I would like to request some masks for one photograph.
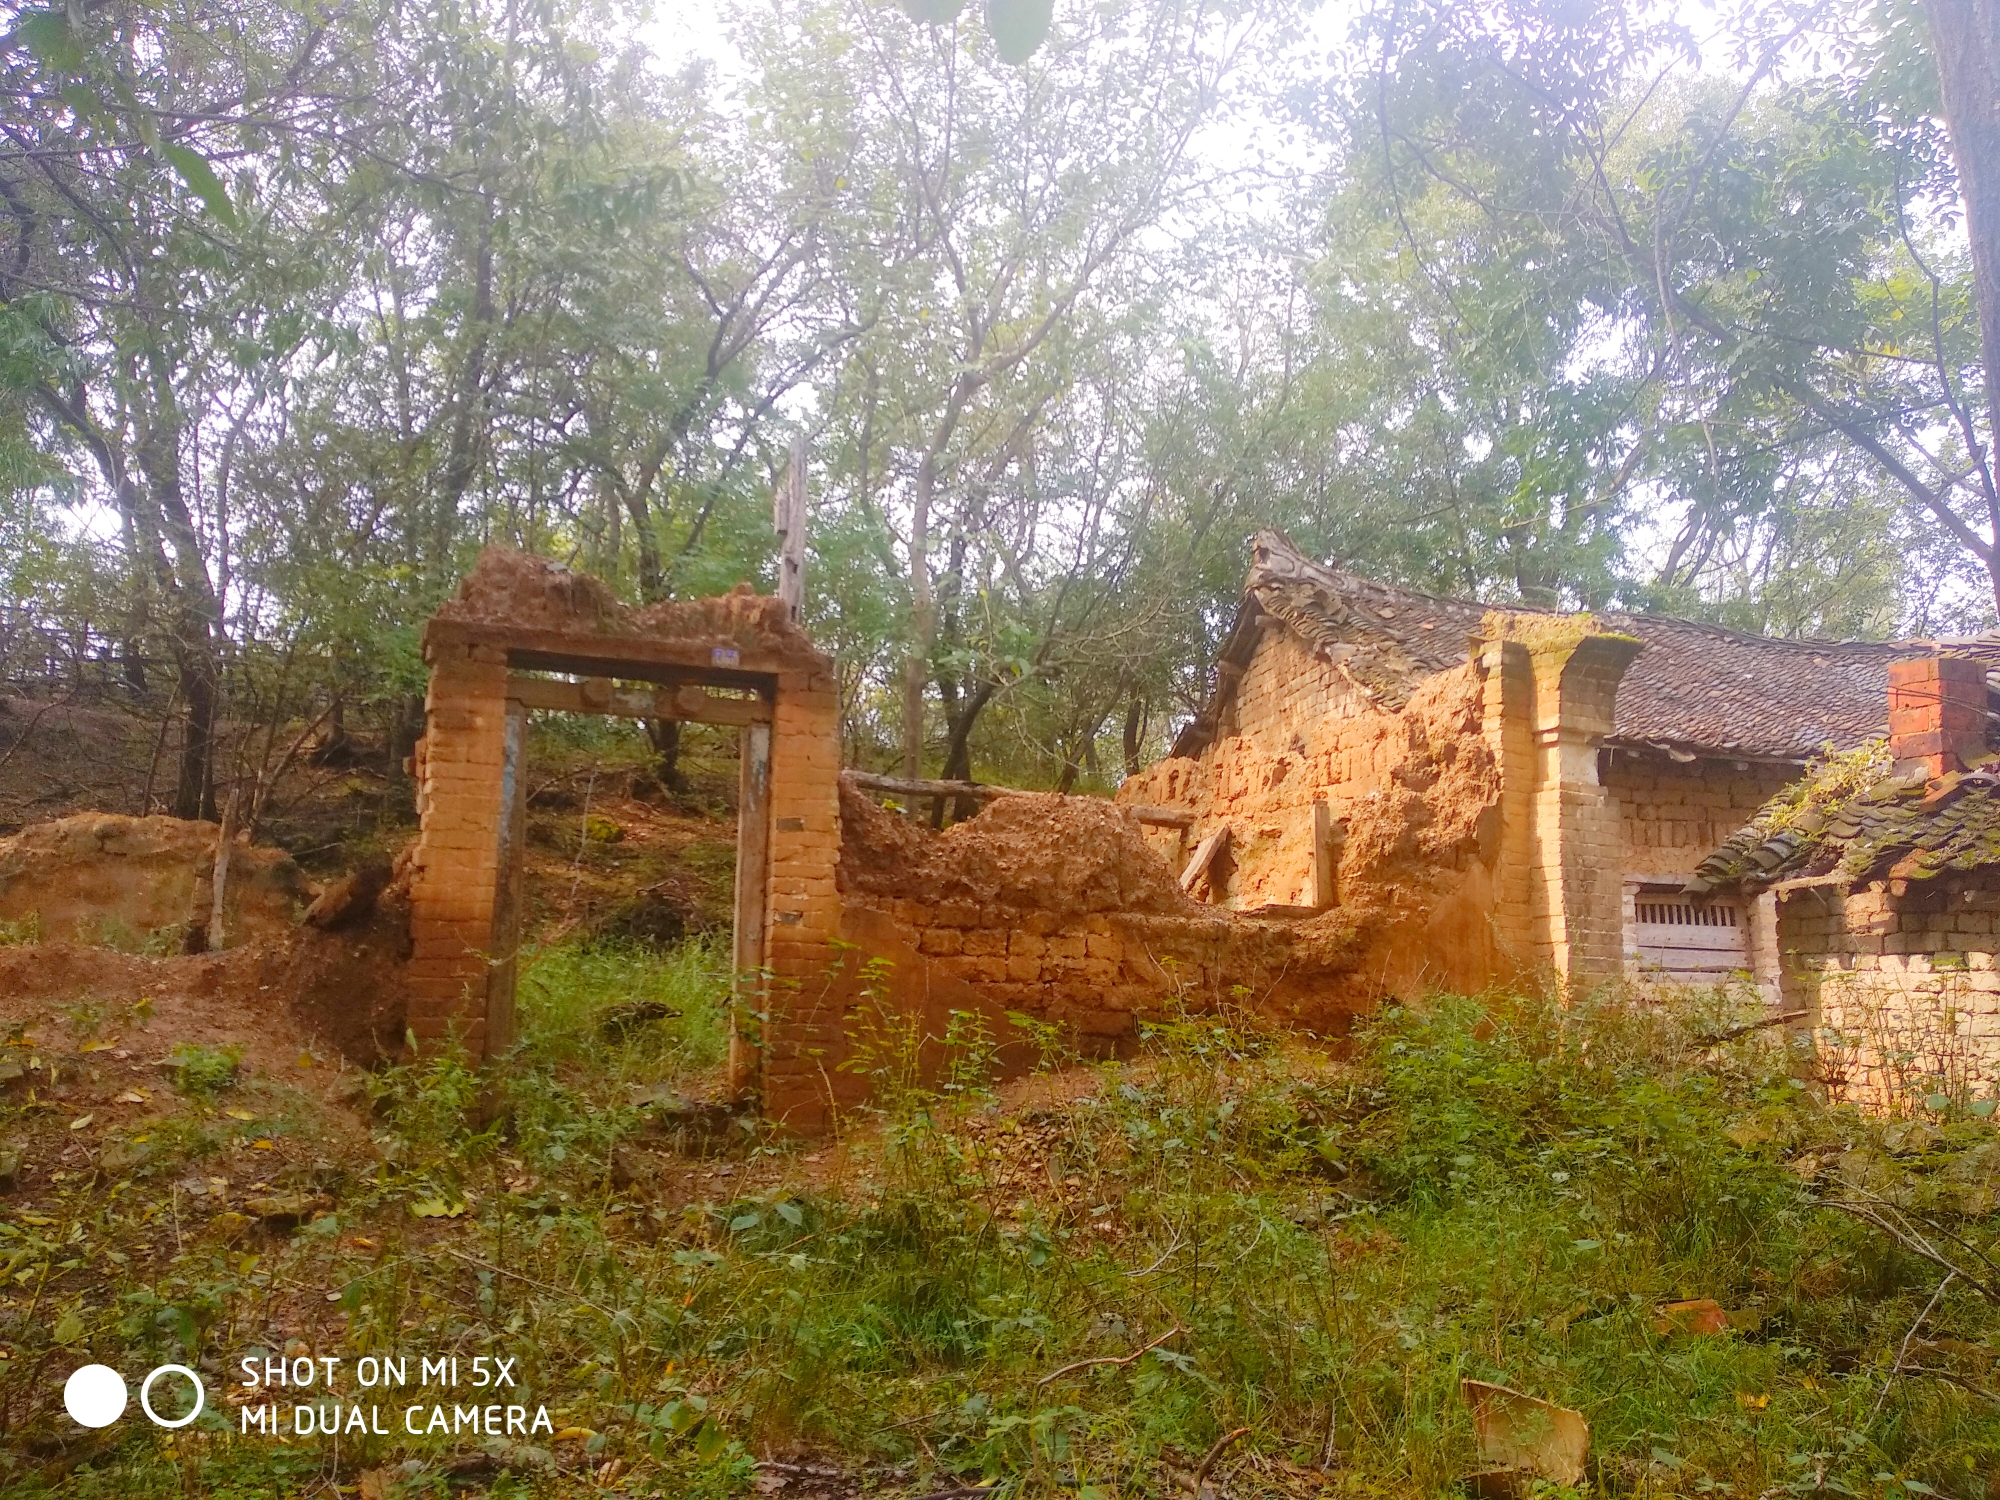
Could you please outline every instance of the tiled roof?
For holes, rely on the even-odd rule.
[[[1827,771],[1776,797],[1755,819],[1699,865],[1688,890],[1698,893],[1722,888],[1763,887],[1784,879],[1825,875],[1856,883],[1881,879],[1924,881],[1951,872],[2000,865],[2000,774],[1981,768],[1946,775],[1928,783],[1880,776],[1858,790],[1823,798],[1818,791]]]
[[[1774,639],[1709,625],[1644,615],[1601,612],[1596,616],[1606,629],[1638,637],[1645,645],[1620,684],[1612,743],[1661,748],[1685,754],[1804,760],[1829,745],[1845,750],[1886,731],[1887,663],[1932,648],[1930,644],[1852,643]],[[1357,687],[1385,708],[1400,707],[1418,680],[1466,661],[1470,639],[1479,631],[1488,606],[1402,588],[1309,560],[1275,532],[1256,536],[1245,604],[1223,653],[1217,695],[1177,741],[1173,754],[1198,754],[1211,740],[1265,623],[1277,620],[1321,658],[1337,664]],[[1509,605],[1512,613],[1558,613]]]

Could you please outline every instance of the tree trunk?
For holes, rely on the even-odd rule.
[[[432,566],[448,570],[456,536],[458,508],[477,468],[482,436],[478,426],[491,333],[495,318],[494,296],[493,203],[490,195],[482,193],[473,260],[473,299],[467,349],[454,395],[452,421],[434,525]]]
[[[1122,733],[1122,748],[1126,777],[1136,776],[1140,772],[1141,742],[1144,725],[1143,701],[1136,696],[1130,701],[1124,721]]]
[[[216,817],[215,764],[221,678],[217,646],[222,625],[221,608],[182,483],[178,402],[165,352],[157,347],[146,354],[154,405],[137,447],[138,466],[144,479],[145,530],[155,527],[167,546],[176,601],[175,646],[182,695],[189,710],[177,777],[174,816],[187,819]]]
[[[981,683],[972,695],[961,703],[955,702],[948,723],[948,741],[943,780],[971,781],[969,737],[978,717],[993,695],[997,686],[992,680]],[[956,798],[951,809],[953,822],[962,821],[977,814],[977,804],[971,798]]]
[[[1934,39],[1945,115],[1965,206],[1989,406],[2000,392],[2000,0],[1925,0]]]
[[[1979,319],[1990,451],[1994,403],[2000,400],[2000,0],[1925,0],[1938,66],[1944,112],[1958,172],[1971,253],[1975,301]]]
[[[909,548],[909,566],[912,594],[912,630],[904,665],[902,713],[902,773],[908,780],[921,777],[924,737],[923,714],[936,621],[928,558],[930,506],[935,485],[934,452],[927,452],[919,466],[913,489],[913,509]]]

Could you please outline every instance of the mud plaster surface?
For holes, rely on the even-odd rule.
[[[1181,893],[1163,857],[1149,847],[1139,827],[1118,806],[1102,798],[1028,794],[997,798],[976,816],[937,835],[885,809],[844,781],[842,787],[843,846],[839,871],[842,887],[871,895],[1006,906],[1067,915],[1119,912],[1165,916],[1204,915],[1204,908]]]
[[[213,824],[159,816],[136,818],[113,814],[83,814],[31,826],[0,841],[0,920],[15,922],[37,917],[41,936],[56,940],[96,938],[108,923],[123,925],[124,935],[139,940],[162,928],[181,928],[192,920],[207,920],[219,829]],[[297,913],[312,896],[299,867],[282,850],[239,844],[232,847],[226,880],[225,921],[229,944],[267,941],[289,931]]]
[[[459,624],[542,631],[640,636],[666,640],[727,642],[775,653],[788,661],[816,664],[825,660],[778,598],[758,595],[747,582],[720,596],[634,607],[623,604],[602,581],[523,552],[488,547],[455,593],[434,615],[437,620]]]

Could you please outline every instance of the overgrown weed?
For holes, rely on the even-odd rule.
[[[802,1449],[873,1469],[873,1486],[915,1492],[993,1481],[1010,1497],[1166,1492],[1227,1431],[1251,1429],[1216,1470],[1230,1493],[1448,1494],[1476,1463],[1459,1381],[1492,1379],[1584,1411],[1593,1428],[1593,1491],[1661,1494],[1980,1494],[2000,1459],[1991,1370],[2000,1317],[1980,1296],[1823,1201],[1861,1180],[1943,1215],[1971,1252],[1992,1252],[2000,1152],[1987,1122],[1881,1123],[1817,1103],[1779,1031],[1739,1033],[1716,1006],[1445,998],[1380,1014],[1358,1029],[1344,1061],[1247,1015],[1177,1014],[1142,1029],[1137,1057],[1003,1086],[991,1078],[995,1038],[966,1016],[933,1038],[885,1007],[859,1013],[853,1064],[875,1085],[872,1122],[851,1122],[841,1149],[690,1167],[671,1192],[619,1173],[619,1153],[656,1138],[632,1095],[718,1055],[722,988],[712,955],[544,954],[523,992],[524,1044],[495,1101],[461,1055],[439,1052],[381,1081],[382,1167],[261,1265],[197,1247],[148,1285],[128,1284],[116,1338],[161,1355],[238,1348],[273,1277],[334,1279],[349,1353],[426,1342],[519,1357],[525,1384],[586,1436],[555,1468],[522,1470],[523,1493],[578,1493],[607,1471],[628,1494],[742,1494],[760,1456]],[[1660,1332],[1662,1303],[1710,1296],[1733,1315],[1730,1332],[1697,1338]],[[681,1014],[606,1033],[611,1007],[673,993]]]

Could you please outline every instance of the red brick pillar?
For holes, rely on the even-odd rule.
[[[440,1041],[455,1029],[475,1059],[483,1056],[488,958],[496,900],[508,675],[504,650],[450,644],[432,647],[430,681],[426,699],[426,732],[417,750],[417,789],[420,829],[411,890],[413,951],[408,971],[409,1027],[421,1044]]]
[[[834,879],[841,841],[838,781],[840,758],[838,693],[830,667],[782,671],[777,682],[771,743],[769,873],[765,961],[771,982],[766,996],[760,1072],[765,1117],[791,1130],[811,1134],[827,1127],[831,1074],[844,1053],[846,987],[834,977],[841,906]]]
[[[1958,770],[1987,752],[1987,694],[1985,665],[1970,658],[1932,655],[1896,661],[1889,664],[1889,728],[1896,775],[1934,778]]]

